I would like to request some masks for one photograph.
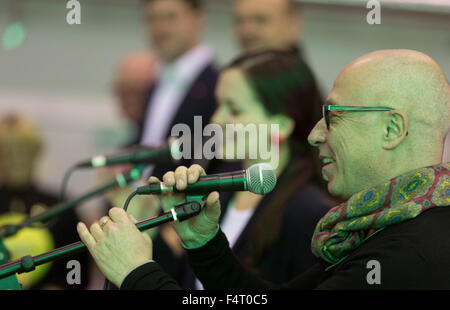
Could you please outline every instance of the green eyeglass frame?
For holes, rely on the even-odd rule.
[[[323,105],[322,107],[322,111],[323,117],[326,123],[327,129],[329,129],[330,123],[329,112],[332,111],[342,111],[361,112],[384,111],[389,111],[394,110],[393,108],[383,107],[371,107],[351,106],[329,105]]]

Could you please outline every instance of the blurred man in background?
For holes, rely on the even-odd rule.
[[[38,158],[43,146],[43,138],[38,128],[30,121],[23,117],[11,114],[0,118],[0,226],[11,224],[18,224],[27,218],[41,213],[58,202],[57,197],[52,193],[46,191],[35,184],[35,170]],[[78,220],[72,208],[57,216],[46,223],[42,223],[29,228],[22,229],[15,235],[5,238],[3,241],[10,254],[10,260],[18,259],[26,255],[37,255],[78,240],[75,227]],[[85,278],[87,256],[85,252],[71,257],[37,267],[33,272],[20,274],[18,278],[24,289],[83,289],[86,284]],[[67,261],[77,259],[81,265],[81,284],[67,284],[66,275],[70,270],[66,268]]]
[[[120,110],[122,116],[136,126],[137,131],[136,134],[143,129],[138,127],[143,123],[145,108],[150,91],[157,77],[156,70],[157,58],[155,54],[149,51],[141,51],[139,52],[133,52],[125,56],[118,65],[114,82],[114,90]],[[139,142],[136,136],[134,136],[131,144],[135,144]]]
[[[305,63],[305,66],[309,67],[303,56],[301,44],[303,28],[299,5],[295,0],[236,0],[233,11],[234,19],[234,32],[237,40],[242,52],[246,53],[264,49],[270,49],[291,50],[297,52],[301,61]],[[309,68],[308,71],[315,72]],[[319,94],[322,99],[324,97]],[[320,89],[320,87],[315,88]]]
[[[246,52],[267,48],[286,49],[298,48],[302,32],[302,23],[298,7],[294,0],[238,0],[235,2],[234,13],[235,27],[234,31],[239,45],[242,50]]]
[[[114,80],[114,90],[120,114],[122,118],[131,123],[135,130],[135,136],[130,137],[131,139],[122,147],[127,147],[135,145],[139,143],[137,134],[143,129],[139,126],[143,125],[145,108],[149,94],[154,85],[157,75],[157,57],[153,52],[147,51],[140,51],[127,54],[119,63]],[[117,174],[127,172],[132,168],[131,165],[115,165],[117,166],[105,167],[99,170],[100,183],[105,183],[115,178]],[[125,190],[119,188],[108,191],[105,195],[110,202],[114,205],[121,205],[123,202],[133,190],[131,186]]]
[[[160,145],[166,143],[174,124],[186,124],[193,130],[194,116],[201,116],[205,126],[209,121],[215,109],[214,91],[217,79],[218,73],[213,63],[213,51],[203,44],[201,38],[205,17],[201,0],[147,0],[144,7],[149,38],[160,60],[158,64],[158,78],[155,85],[151,91],[146,107],[139,141],[141,145]],[[172,165],[158,165],[151,174],[160,176],[175,166]],[[146,175],[151,175],[149,170]]]

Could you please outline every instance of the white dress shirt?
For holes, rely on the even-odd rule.
[[[160,75],[155,89],[150,99],[149,106],[145,118],[142,137],[140,143],[142,145],[155,146],[167,143],[166,139],[166,135],[173,120],[185,97],[195,81],[201,73],[213,60],[213,53],[211,49],[204,45],[198,45],[171,63],[160,63]]]
[[[195,81],[201,73],[213,60],[213,54],[212,49],[204,45],[198,45],[177,59],[169,63],[159,63],[157,67],[160,74],[156,86],[150,99],[149,106],[146,113],[143,128],[143,132],[140,143],[141,145],[152,146],[159,146],[167,143],[166,136],[172,122],[184,99]],[[142,175],[144,179],[150,178],[155,165],[151,165],[146,168]]]

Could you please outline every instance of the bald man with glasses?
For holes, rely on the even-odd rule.
[[[346,201],[331,209],[317,224],[311,244],[312,251],[317,258],[317,264],[288,283],[277,285],[265,281],[244,267],[234,256],[218,224],[220,209],[219,195],[215,192],[209,195],[206,206],[197,217],[172,224],[188,253],[191,267],[206,289],[450,289],[450,163],[442,162],[445,138],[450,129],[450,90],[447,78],[436,62],[425,54],[410,50],[381,50],[362,56],[347,66],[338,76],[324,108],[324,116],[311,131],[308,142],[318,148],[323,165],[322,172],[330,193],[343,197]],[[142,237],[123,210],[114,208],[104,233],[91,234],[83,224],[79,224],[78,231],[103,273],[122,289],[174,289],[179,287],[151,258],[151,241]],[[165,185],[172,186],[182,179],[194,183],[204,171],[198,165],[188,168],[182,167],[165,175]],[[184,195],[161,195],[164,210],[168,211],[176,205],[185,201]],[[176,186],[180,191],[187,185],[185,181],[183,186]],[[135,251],[140,255],[131,255]]]

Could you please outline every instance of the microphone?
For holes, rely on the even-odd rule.
[[[126,163],[145,164],[171,162],[177,162],[176,158],[180,158],[179,154],[181,152],[179,144],[174,142],[170,144],[159,147],[151,147],[139,146],[128,149],[118,154],[110,155],[99,155],[95,156],[90,159],[80,162],[74,167],[78,168],[94,168]]]
[[[201,176],[196,183],[187,185],[186,189],[182,191],[177,190],[175,186],[169,187],[164,185],[162,182],[150,184],[146,186],[139,187],[136,191],[136,195],[146,195],[168,193],[178,193],[182,192],[193,195],[207,194],[214,191],[249,191],[253,193],[263,195],[272,191],[276,184],[276,176],[272,167],[268,164],[261,163],[253,165],[246,170],[224,173],[205,176]]]

